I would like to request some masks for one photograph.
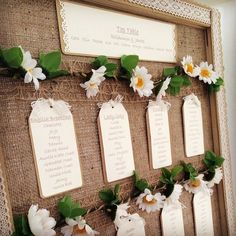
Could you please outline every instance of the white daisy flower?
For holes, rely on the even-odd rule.
[[[99,234],[99,233],[91,228],[81,216],[77,217],[76,217],[74,221],[74,219],[66,218],[65,220],[67,224],[68,225],[61,228],[61,233],[65,236],[81,236],[79,235],[88,236],[94,236]]]
[[[168,76],[163,83],[161,88],[158,94],[156,99],[158,100],[162,99],[162,97],[166,96],[166,92],[165,92],[167,89],[171,80],[170,76],[169,78]]]
[[[191,77],[195,77],[199,75],[199,70],[200,72],[199,68],[194,66],[193,61],[191,56],[187,56],[182,58],[184,59],[181,61],[181,63],[186,74],[190,76]]]
[[[210,193],[210,191],[208,187],[207,186],[207,182],[203,180],[204,175],[202,174],[198,175],[194,180],[188,180],[184,185],[184,187],[186,190],[187,191],[194,194],[202,191],[206,193]]]
[[[148,72],[146,68],[144,67],[139,68],[141,67],[136,66],[136,67],[133,71],[133,73],[131,79],[130,87],[132,87],[135,93],[137,91],[140,97],[147,96],[145,97],[149,97],[152,93],[152,89],[154,88],[153,82],[151,79],[151,74],[148,74]]]
[[[215,185],[213,184],[219,184],[222,179],[223,175],[222,170],[221,168],[217,168],[216,170],[215,168],[215,175],[211,181],[207,182],[207,186],[210,188],[211,188]]]
[[[212,64],[208,65],[208,62],[202,62],[200,63],[199,72],[199,80],[203,80],[205,84],[206,83],[211,84],[211,83],[215,84],[219,76],[218,75],[214,70],[213,72],[213,68]]]
[[[34,58],[33,60],[29,51],[26,52],[20,47],[22,51],[23,55],[23,60],[21,64],[21,66],[26,72],[24,80],[25,83],[29,83],[33,81],[33,82],[35,86],[35,90],[38,90],[39,88],[39,81],[37,80],[42,80],[46,79],[46,77],[42,72],[42,68],[38,67],[36,67],[37,63],[37,62]]]
[[[179,203],[179,199],[182,193],[183,186],[179,184],[174,184],[174,188],[172,193],[171,194],[167,199],[166,197],[165,204],[166,205],[174,205],[178,203]]]
[[[55,227],[56,223],[55,219],[51,217],[49,217],[50,213],[48,210],[44,209],[38,209],[38,205],[32,205],[29,210],[28,213],[28,220],[31,232],[36,236],[43,236],[47,235],[48,236],[52,236],[56,235],[56,232],[52,229]]]
[[[99,86],[101,83],[101,82],[105,80],[104,74],[105,76],[106,67],[104,66],[102,66],[96,70],[92,70],[92,75],[90,79],[83,84],[81,82],[80,86],[86,90],[86,96],[89,98],[95,96],[96,96],[99,91]]]
[[[146,188],[144,191],[144,193],[141,193],[137,199],[136,204],[139,205],[139,209],[145,210],[149,213],[151,212],[155,212],[156,210],[160,210],[164,205],[165,196],[161,195],[160,193],[156,193],[155,195],[152,194],[150,190]]]

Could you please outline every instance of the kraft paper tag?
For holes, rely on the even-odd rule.
[[[32,111],[29,120],[29,124],[32,143],[37,174],[40,192],[41,197],[45,198],[83,186],[82,185],[82,179],[75,132],[72,114],[71,114],[69,105],[63,101],[55,101],[51,99],[40,99],[32,104]]]
[[[119,97],[115,100],[110,100],[109,102],[101,104],[101,109],[99,114],[98,121],[99,130],[103,161],[103,166],[105,170],[105,176],[107,181],[110,182],[122,179],[133,175],[133,172],[135,168],[134,163],[132,144],[128,116],[127,112],[124,107],[120,101],[118,101]]]
[[[214,235],[214,231],[212,215],[212,211],[211,198],[210,194],[208,194],[204,192],[199,192],[195,194],[194,195],[193,203],[194,213],[195,228],[196,234],[198,236],[212,236]]]
[[[161,168],[166,166],[170,166],[172,163],[171,148],[170,137],[169,124],[168,115],[168,111],[170,107],[170,104],[164,101],[160,100],[159,101],[155,101],[149,102],[149,104],[147,112],[147,120],[149,144],[149,150],[150,154],[151,166],[155,169]]]
[[[184,100],[183,111],[184,131],[185,147],[186,157],[190,157],[202,154],[204,153],[204,137],[203,130],[202,115],[201,104],[197,97],[193,94],[190,95],[185,97]]]

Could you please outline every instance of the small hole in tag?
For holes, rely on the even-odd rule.
[[[53,108],[52,104],[51,106],[50,104],[50,108]]]

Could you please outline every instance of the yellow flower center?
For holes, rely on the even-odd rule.
[[[194,69],[193,64],[187,64],[187,72],[191,73],[192,75],[193,71],[193,67]]]
[[[208,69],[204,68],[206,69],[201,69],[201,71],[200,75],[203,77],[207,78],[211,77],[211,73]]]
[[[32,74],[33,70],[32,67],[31,69],[29,69],[26,71]]]
[[[201,181],[198,179],[194,179],[196,180],[191,180],[190,185],[191,187],[195,188],[200,186],[201,185]]]
[[[137,81],[136,86],[137,88],[142,89],[144,86],[144,82],[142,77],[136,77]]]
[[[96,88],[97,86],[97,84],[95,83],[91,83],[88,85],[92,88]]]
[[[157,201],[157,200],[153,198],[152,200],[148,200],[146,195],[145,197],[144,195],[143,200],[143,202],[146,204],[151,205],[155,204]]]
[[[86,234],[86,231],[85,226],[81,229],[77,226],[79,225],[75,225],[73,228],[73,234],[77,235],[78,234]]]

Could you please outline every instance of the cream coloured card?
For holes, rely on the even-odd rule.
[[[128,116],[127,112],[122,104],[119,96],[114,100],[102,104],[98,119],[99,132],[102,151],[103,160],[103,164],[105,171],[106,181],[110,182],[125,178],[133,175],[133,172],[135,168],[134,163],[132,144]]]
[[[211,198],[210,194],[206,194],[205,192],[201,192],[194,194],[193,204],[194,212],[195,229],[196,233],[197,236],[213,236],[214,234],[214,229],[213,224],[212,213]]]
[[[170,137],[169,124],[168,115],[168,111],[170,107],[170,104],[162,100],[158,100],[156,101],[150,101],[149,104],[147,112],[147,120],[149,143],[149,150],[151,158],[151,164],[154,169],[156,169],[171,165],[172,163],[171,150]]]
[[[183,221],[182,208],[180,203],[176,203],[171,205],[165,206],[164,207],[161,214],[161,218],[162,230],[163,236],[174,236],[172,235],[179,236],[183,236],[185,235],[184,230],[184,225]]]
[[[79,157],[78,154],[76,138],[74,127],[73,118],[68,104],[61,100],[55,101],[51,99],[40,99],[32,104],[32,111],[29,120],[30,131],[38,179],[41,197],[45,198],[67,191],[77,188],[82,186],[82,181]]]
[[[204,138],[203,129],[202,116],[201,103],[198,98],[198,97],[193,94],[184,97],[183,113],[184,129],[185,148],[186,156],[189,157],[199,155],[204,153]]]

